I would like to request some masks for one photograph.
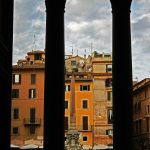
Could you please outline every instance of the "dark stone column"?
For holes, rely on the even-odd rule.
[[[0,92],[1,90],[0,98],[0,145],[1,149],[5,149],[9,150],[10,148],[10,138],[11,120],[11,91],[12,81],[11,83],[12,75],[12,53],[13,33],[13,0],[12,1],[8,0],[2,0],[4,1],[0,1]]]
[[[113,136],[114,144],[114,149],[117,150],[122,150],[124,149],[129,150],[133,150],[132,145],[132,65],[131,48],[130,17],[130,11],[131,1],[133,0],[110,0],[111,2],[112,8],[113,22],[112,27],[113,25],[113,38],[112,36],[113,42],[112,50],[113,54],[113,128],[114,132]]]
[[[60,150],[64,149],[64,14],[65,0],[58,1],[52,0],[47,0],[45,1],[46,7],[46,47],[45,52],[46,56],[45,67],[45,85],[44,106],[44,150],[48,150],[52,149],[53,146],[55,150]]]

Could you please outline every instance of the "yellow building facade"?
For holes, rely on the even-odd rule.
[[[92,78],[90,77],[85,73],[74,73],[75,79],[75,115],[76,129],[79,131],[80,135],[80,141],[83,145],[87,145],[92,146],[93,144],[93,91]],[[65,87],[65,128],[66,134],[69,129],[71,125],[70,122],[70,113],[72,108],[70,103],[71,103],[71,80],[72,75],[70,73],[69,78],[70,79],[66,78]]]

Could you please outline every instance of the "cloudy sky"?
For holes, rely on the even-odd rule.
[[[65,50],[66,54],[71,54],[73,48],[73,54],[76,55],[76,54],[83,55],[86,49],[86,55],[91,54],[91,51],[106,52],[111,52],[112,44],[111,45],[112,39],[112,21],[111,6],[109,0],[67,0],[66,4],[65,15]],[[15,0],[14,21],[14,40],[13,61],[14,64],[19,59],[23,59],[28,51],[30,51],[33,49],[39,50],[43,50],[45,47],[45,0]],[[138,81],[150,77],[150,64],[149,66],[150,58],[150,0],[133,0],[131,8],[131,23],[132,53],[133,79],[138,78]]]

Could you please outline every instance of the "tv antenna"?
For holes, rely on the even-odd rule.
[[[71,52],[73,57],[73,46],[69,46],[72,47],[72,51]]]
[[[92,57],[93,46],[92,42],[91,45],[91,55]]]
[[[78,55],[78,48],[77,50],[77,57]]]
[[[33,50],[36,50],[36,36],[34,32],[33,43]]]

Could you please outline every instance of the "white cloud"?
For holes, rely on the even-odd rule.
[[[18,59],[23,59],[27,52],[30,51],[35,47],[38,49],[44,49],[45,45],[44,46],[45,36],[45,5],[44,0],[43,1],[39,0],[24,0],[26,1],[20,0],[15,0],[14,5],[14,31],[13,58],[13,63],[16,63]],[[34,34],[36,38],[35,41],[34,43]]]
[[[70,53],[73,47],[75,55],[77,53],[77,49],[79,54],[83,55],[86,48],[87,53],[91,53],[91,42],[93,50],[108,52],[111,52],[112,42],[112,22],[111,5],[109,0],[67,0],[65,11],[65,41],[66,53]],[[24,58],[24,55],[33,48],[34,34],[36,35],[36,49],[44,49],[45,33],[45,0],[15,0],[15,4],[14,36],[14,62],[21,58]],[[133,77],[138,76],[139,80],[148,77],[150,73],[149,61],[150,51],[150,10],[149,6],[150,2],[149,0],[133,0],[131,7],[131,25],[132,47],[133,69]]]

